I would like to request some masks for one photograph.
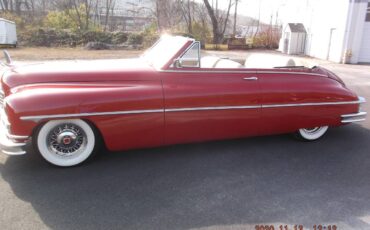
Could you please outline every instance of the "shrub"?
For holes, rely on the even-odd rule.
[[[142,45],[143,43],[144,38],[143,34],[137,33],[133,33],[128,36],[127,44],[128,43],[130,45]]]
[[[114,32],[112,35],[111,43],[114,44],[120,44],[125,43],[128,39],[128,34],[124,32]]]
[[[84,32],[81,35],[81,39],[80,43],[85,44],[89,42],[97,42],[108,43],[112,43],[112,33],[95,30],[92,30]]]
[[[74,20],[64,11],[52,11],[48,13],[44,20],[44,23],[46,27],[51,28],[58,30],[65,29],[71,29],[77,31],[78,29],[78,25],[75,20]]]

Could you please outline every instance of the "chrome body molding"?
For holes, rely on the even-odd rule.
[[[165,112],[174,112],[191,111],[196,111],[213,110],[227,110],[244,109],[252,109],[261,108],[261,106],[257,105],[259,106],[225,106],[207,107],[201,107],[185,108],[181,108],[165,109]]]
[[[266,105],[262,105],[262,108],[269,108],[286,107],[293,107],[310,106],[317,106],[334,105],[340,105],[353,104],[357,104],[364,103],[359,100],[355,101],[351,101],[335,102],[326,102],[308,103],[301,103],[283,104],[276,104]]]
[[[366,119],[367,112],[357,112],[359,113],[350,114],[346,114],[341,116],[342,120],[340,121],[343,123],[347,123],[358,122],[365,121]]]
[[[339,105],[354,104],[359,104],[364,102],[364,99],[359,97],[359,100],[355,101],[333,102],[304,103],[294,103],[282,104],[260,105],[252,105],[230,106],[225,106],[203,107],[181,108],[160,109],[142,110],[121,111],[103,112],[86,113],[70,114],[43,115],[31,116],[27,116],[21,117],[21,120],[37,122],[44,119],[70,118],[86,117],[93,116],[125,115],[132,114],[159,113],[170,112],[202,111],[213,110],[224,110],[247,109],[272,108],[287,107],[313,106]],[[24,139],[20,135],[19,139]]]
[[[314,73],[300,72],[296,72],[280,71],[282,72],[276,71],[255,71],[245,70],[235,71],[225,70],[194,70],[176,69],[169,69],[165,70],[157,70],[161,72],[178,73],[242,73],[240,74],[250,73],[259,74],[257,73],[266,74],[289,74],[306,75],[319,76],[323,77],[327,77],[327,75]]]
[[[103,112],[86,113],[70,114],[65,114],[47,115],[27,116],[21,117],[21,120],[25,120],[26,121],[28,120],[37,122],[44,119],[68,118],[86,117],[93,116],[97,116],[120,115],[135,114],[154,113],[164,112],[164,109],[154,109],[152,110],[139,110],[123,111]]]

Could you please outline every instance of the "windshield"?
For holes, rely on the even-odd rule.
[[[177,36],[163,35],[157,42],[157,43],[145,52],[142,56],[147,62],[155,68],[158,69],[162,68],[184,45],[189,41],[189,38]]]

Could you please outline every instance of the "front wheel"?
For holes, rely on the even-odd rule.
[[[37,149],[45,160],[54,165],[64,167],[74,166],[80,164],[89,158],[94,153],[96,141],[96,136],[89,124],[82,120],[76,119],[70,120],[60,120],[50,121],[43,125],[37,133],[35,138]]]
[[[299,129],[295,134],[295,136],[302,140],[308,141],[312,141],[320,139],[327,131],[328,130],[328,126],[320,126],[322,127],[307,128]]]

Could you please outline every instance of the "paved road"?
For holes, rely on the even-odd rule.
[[[341,229],[370,229],[370,121],[360,124],[355,124],[333,129],[322,140],[312,143],[297,142],[288,135],[263,137],[207,143],[183,145],[121,153],[103,153],[94,161],[79,167],[68,169],[55,168],[43,162],[39,156],[30,154],[22,157],[8,157],[0,154],[0,229],[190,229],[254,229],[254,224],[278,224],[282,223],[290,225],[299,224],[312,228],[313,224],[335,224]],[[326,64],[340,74],[350,87],[370,101],[370,66],[344,66],[333,64]],[[370,107],[368,103],[365,108],[370,113]]]

